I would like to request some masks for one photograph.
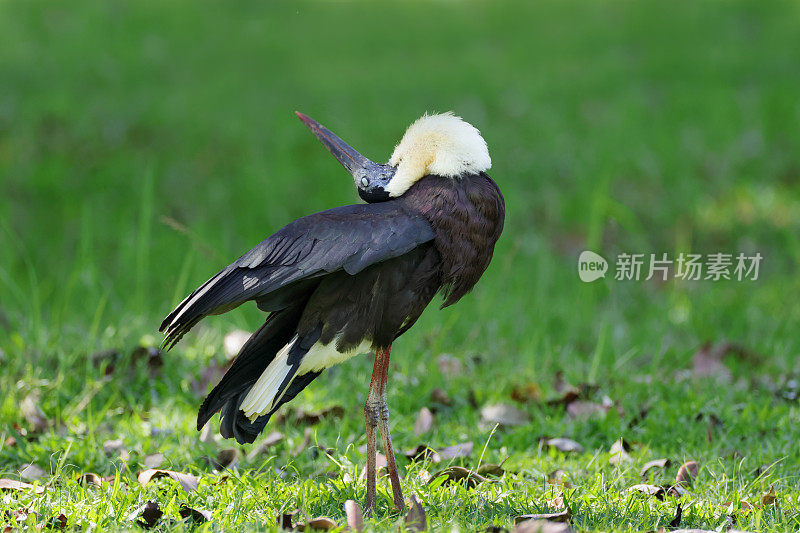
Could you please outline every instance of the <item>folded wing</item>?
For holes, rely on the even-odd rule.
[[[250,300],[256,300],[261,309],[272,311],[281,309],[290,304],[296,293],[308,291],[308,286],[325,274],[341,270],[353,275],[370,265],[401,255],[434,238],[434,231],[426,220],[405,210],[397,201],[372,204],[361,204],[339,207],[304,217],[291,223],[266,239],[207,281],[186,298],[165,318],[159,330],[167,334],[163,344],[168,349],[175,345],[183,335],[205,316],[226,312]]]

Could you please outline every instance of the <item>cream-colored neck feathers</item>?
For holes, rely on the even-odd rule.
[[[477,173],[488,170],[492,165],[487,146],[478,129],[456,116],[451,112],[442,114],[424,115],[412,124],[407,130],[391,156],[389,164],[398,168],[385,190],[393,197],[401,196],[417,181],[425,175],[434,175],[453,178],[469,173]]]

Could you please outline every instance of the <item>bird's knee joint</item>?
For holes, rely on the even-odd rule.
[[[368,426],[374,427],[378,425],[379,421],[382,417],[379,405],[368,401],[365,405],[364,409],[366,422]]]

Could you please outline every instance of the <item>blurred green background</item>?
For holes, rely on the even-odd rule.
[[[788,336],[800,313],[794,299],[800,243],[800,119],[798,84],[800,9],[796,4],[556,2],[516,3],[288,3],[88,2],[75,5],[8,1],[0,3],[0,138],[2,242],[2,309],[11,330],[21,335],[6,351],[42,345],[69,351],[77,340],[101,345],[109,327],[124,337],[152,333],[161,318],[183,294],[273,231],[298,216],[357,200],[349,179],[292,114],[297,108],[323,122],[373,159],[385,160],[409,123],[426,111],[454,110],[483,131],[494,160],[492,174],[506,195],[509,221],[492,266],[473,297],[445,313],[430,313],[411,336],[418,339],[437,326],[449,328],[441,343],[455,350],[470,336],[486,351],[521,354],[532,368],[551,357],[554,347],[579,357],[592,350],[602,327],[609,327],[609,351],[636,348],[644,355],[664,346],[680,351],[719,337],[737,339],[763,350],[796,353],[797,342]],[[675,284],[577,282],[576,255],[586,247],[612,258],[622,251],[652,253],[760,251],[765,258],[759,282]],[[241,319],[253,328],[261,318],[254,312]]]
[[[186,293],[279,227],[302,215],[357,201],[352,181],[293,115],[298,109],[331,128],[368,157],[384,162],[407,126],[424,112],[453,110],[482,131],[491,151],[494,177],[507,199],[507,223],[492,264],[472,295],[443,312],[432,306],[395,347],[394,411],[407,426],[440,375],[429,372],[436,354],[481,355],[486,362],[459,386],[474,383],[480,401],[503,397],[515,379],[549,383],[559,369],[571,380],[621,384],[620,400],[633,404],[654,392],[625,380],[632,375],[669,376],[688,365],[699,344],[724,340],[740,343],[761,356],[759,367],[741,370],[780,376],[797,372],[800,278],[800,4],[763,2],[238,2],[56,2],[2,0],[0,8],[0,386],[11,393],[0,404],[2,425],[18,421],[17,403],[32,387],[43,391],[46,413],[66,413],[99,377],[87,355],[103,349],[159,343],[159,321]],[[187,382],[221,354],[221,338],[233,328],[255,329],[264,318],[252,305],[207,320],[165,359],[166,371],[158,380],[147,380],[145,371],[92,392],[94,410],[118,402],[149,409],[174,401],[178,419],[162,415],[190,438],[198,398]],[[575,262],[585,248],[612,259],[619,253],[762,253],[759,281],[667,282],[578,281]],[[341,430],[357,439],[370,362],[364,357],[317,380],[299,402],[308,404],[343,403],[355,413]],[[541,432],[578,431],[589,445],[608,442],[620,429],[613,424],[585,428],[543,415],[538,421]],[[705,445],[703,433],[678,445],[686,454]],[[643,432],[648,443],[666,446],[670,435]],[[684,399],[697,407],[716,400],[700,393]],[[14,455],[1,455],[6,470],[16,466]]]

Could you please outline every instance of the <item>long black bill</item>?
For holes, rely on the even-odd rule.
[[[388,200],[390,195],[385,189],[397,169],[389,165],[379,164],[369,160],[320,123],[302,113],[296,111],[296,115],[312,132],[332,154],[348,171],[354,178],[360,197],[368,202],[378,202]]]

